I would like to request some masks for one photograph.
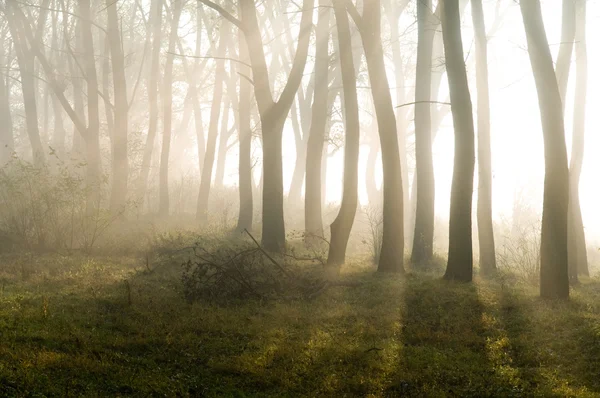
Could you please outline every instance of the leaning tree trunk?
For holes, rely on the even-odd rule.
[[[169,171],[169,159],[172,130],[172,100],[173,94],[172,90],[174,51],[178,37],[178,31],[179,21],[183,5],[183,1],[176,1],[173,6],[169,40],[169,50],[166,61],[164,75],[164,98],[163,139],[161,151],[159,174],[159,215],[166,217],[169,213],[169,181],[168,177]]]
[[[305,217],[305,242],[316,242],[315,237],[323,237],[322,209],[321,172],[323,160],[323,152],[325,132],[327,121],[328,100],[329,92],[328,88],[329,62],[330,11],[328,1],[319,0],[319,16],[316,31],[315,80],[315,85],[310,128],[308,139],[306,159]],[[339,2],[335,0],[334,7],[340,7]],[[341,6],[345,15],[345,8]],[[345,19],[347,24],[347,15]]]
[[[206,222],[207,218],[208,204],[213,169],[216,152],[216,147],[219,130],[219,124],[223,93],[223,87],[225,76],[225,72],[224,59],[228,45],[230,27],[223,21],[219,31],[219,45],[216,63],[215,80],[215,84],[213,92],[213,101],[211,107],[209,126],[201,177],[197,206],[197,221],[202,222]],[[228,111],[225,108],[224,112]],[[222,134],[227,133],[223,131]]]
[[[127,197],[128,181],[128,114],[127,83],[125,73],[125,68],[120,29],[119,28],[117,10],[117,3],[113,0],[106,0],[107,12],[108,38],[110,50],[114,91],[114,130],[112,133],[113,156],[112,171],[112,185],[110,201],[110,207],[113,211],[121,209],[125,205]]]
[[[367,66],[379,131],[382,155],[383,175],[383,235],[378,268],[378,272],[391,272],[404,273],[404,237],[402,181],[397,129],[395,115],[389,85],[387,78],[381,36],[381,12],[379,0],[365,0],[363,15],[358,22],[359,29],[365,52]]]
[[[473,24],[475,31],[476,58],[477,97],[478,173],[477,220],[479,244],[479,264],[482,274],[487,275],[493,274],[496,270],[495,244],[494,239],[492,217],[492,177],[491,154],[490,121],[489,87],[488,74],[487,40],[485,26],[482,0],[471,0]]]
[[[346,136],[344,150],[344,178],[342,200],[340,210],[337,217],[331,225],[331,236],[327,264],[331,266],[338,266],[344,263],[348,241],[355,217],[358,201],[358,168],[360,141],[358,98],[356,84],[356,74],[354,66],[351,35],[347,13],[342,0],[333,0],[333,6],[336,19],[339,44],[340,65],[343,85],[343,105],[345,110],[346,128]]]
[[[569,292],[567,237],[567,218],[569,194],[569,175],[562,108],[562,102],[542,17],[541,6],[539,0],[520,1],[520,7],[526,34],[529,55],[537,90],[544,139],[545,171],[540,260],[540,295],[544,298],[568,298]]]
[[[569,268],[570,278],[572,282],[579,274],[589,276],[586,242],[579,197],[579,184],[584,154],[584,141],[587,87],[587,57],[586,30],[586,0],[577,0],[577,23],[575,41],[576,63],[575,102],[574,106],[572,146],[571,161],[569,173],[570,186],[568,244]]]
[[[411,261],[415,265],[422,267],[429,264],[433,256],[434,214],[435,188],[432,148],[431,117],[431,78],[433,43],[436,28],[432,22],[433,16],[431,12],[431,0],[417,0],[418,40],[416,74],[415,105],[415,138],[416,172],[419,180],[416,193],[416,212]]]
[[[474,133],[472,106],[464,60],[460,23],[459,4],[458,0],[445,0],[443,4],[442,17],[442,27],[446,67],[448,78],[455,139],[454,143],[455,147],[453,177],[451,192],[448,263],[444,278],[468,282],[472,280],[473,255],[472,242],[472,219],[471,215],[475,158]]]

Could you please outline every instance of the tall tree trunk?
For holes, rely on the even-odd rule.
[[[576,70],[575,99],[574,106],[572,148],[569,176],[570,186],[568,244],[569,268],[570,278],[573,282],[578,274],[589,276],[586,242],[579,197],[579,184],[584,154],[584,142],[587,88],[587,55],[586,32],[586,0],[577,0],[577,25],[575,38]]]
[[[556,77],[562,102],[562,107],[563,113],[565,108],[566,96],[570,71],[572,54],[573,52],[576,29],[576,15],[575,4],[577,0],[563,0],[562,5],[561,41],[556,62]]]
[[[27,132],[32,150],[33,164],[37,167],[43,167],[45,163],[45,156],[39,130],[35,83],[34,80],[34,62],[35,58],[33,52],[28,48],[25,36],[17,25],[16,18],[9,17],[7,19],[14,46],[21,79],[21,88],[25,113],[25,119]],[[8,0],[7,5],[12,13],[12,7],[19,7],[15,0]]]
[[[358,168],[360,141],[360,131],[358,101],[356,82],[356,72],[354,66],[351,35],[347,13],[342,0],[334,0],[333,2],[338,34],[340,63],[343,85],[343,105],[345,110],[346,128],[346,136],[344,150],[344,180],[341,206],[337,217],[331,225],[331,236],[327,264],[331,266],[338,266],[344,263],[348,241],[354,221],[358,202]]]
[[[128,160],[128,114],[127,85],[121,36],[118,22],[117,7],[117,3],[113,0],[106,0],[107,12],[108,37],[112,66],[112,71],[114,91],[114,127],[112,143],[113,147],[112,153],[113,157],[112,168],[112,185],[110,201],[110,207],[113,211],[121,209],[125,204],[127,197],[129,167]]]
[[[363,17],[353,16],[359,29],[365,53],[369,77],[376,114],[382,153],[383,177],[383,236],[378,267],[378,271],[404,273],[404,235],[402,179],[396,120],[389,85],[387,78],[381,36],[381,13],[380,0],[364,0]]]
[[[314,96],[312,106],[312,114],[306,154],[305,211],[305,242],[316,242],[315,237],[323,237],[322,206],[321,177],[325,131],[328,115],[328,101],[329,89],[328,85],[329,65],[330,11],[328,0],[319,0],[319,13],[316,31],[315,80]],[[348,31],[344,33],[350,38],[349,26],[345,8],[335,0],[334,9],[341,9],[344,15],[342,23]],[[344,27],[338,25],[338,29],[344,29]]]
[[[161,28],[162,22],[162,6],[163,0],[152,0],[151,7],[152,11],[150,21],[152,32],[152,48],[150,72],[147,83],[149,104],[149,118],[148,131],[143,156],[138,185],[137,199],[143,203],[143,199],[146,193],[153,151],[156,139],[159,112],[158,109],[158,88],[160,73],[160,54],[162,42],[162,32]]]
[[[472,16],[475,33],[476,55],[477,98],[478,170],[477,220],[479,244],[479,264],[481,271],[484,275],[493,274],[496,270],[495,244],[494,239],[492,216],[492,177],[491,154],[490,119],[487,44],[484,15],[483,11],[482,0],[471,0]]]
[[[178,39],[178,31],[179,21],[183,5],[183,1],[177,1],[173,3],[168,52],[165,66],[163,87],[164,93],[163,108],[164,106],[163,127],[163,138],[161,152],[159,175],[159,215],[165,217],[169,215],[169,160],[172,131],[172,96],[173,66],[175,46]]]
[[[562,102],[545,31],[539,0],[520,1],[520,7],[527,39],[529,55],[537,90],[544,139],[545,171],[540,260],[540,295],[544,298],[569,298],[569,288],[567,240],[567,220],[569,193],[569,175],[562,109]]]
[[[445,0],[443,4],[442,19],[442,25],[444,48],[448,78],[455,138],[454,143],[455,147],[453,176],[451,192],[448,263],[444,278],[468,282],[472,280],[473,255],[472,242],[472,221],[471,217],[475,158],[473,113],[464,60],[460,23],[459,4],[458,0]],[[422,185],[419,178],[418,186]]]
[[[431,87],[433,40],[435,33],[435,27],[432,22],[433,16],[431,12],[431,0],[418,0],[417,5],[418,35],[418,42],[416,72],[415,107],[415,141],[416,171],[419,181],[417,188],[415,228],[414,232],[411,262],[416,265],[422,267],[430,263],[433,255],[434,213],[435,187],[432,148],[431,119]]]
[[[197,206],[197,220],[205,223],[207,219],[208,203],[214,163],[216,152],[216,146],[219,130],[219,124],[223,93],[223,86],[225,75],[224,58],[227,50],[230,32],[230,29],[227,23],[223,21],[220,28],[219,39],[219,46],[216,63],[215,80],[213,93],[208,133],[205,152],[204,161],[202,169],[200,185]]]
[[[230,97],[235,95],[228,95],[226,100],[221,118],[220,135],[219,140],[218,153],[215,172],[214,185],[215,189],[222,189],[224,185],[225,168],[228,149],[228,142],[233,132],[233,128],[230,132],[228,124],[229,122],[229,115],[232,110],[232,101]],[[235,89],[235,85],[231,88]]]
[[[250,109],[252,105],[250,78],[251,69],[241,63],[239,66],[240,79],[239,112],[239,168],[238,172],[239,184],[239,211],[236,231],[240,233],[245,230],[252,231],[253,213],[252,170],[252,133]],[[243,32],[239,32],[238,37],[240,61],[247,63],[249,59],[248,50]]]
[[[14,150],[14,143],[13,126],[10,105],[10,85],[8,73],[5,75],[0,75],[0,120],[3,120],[0,124],[0,168],[8,162]],[[7,66],[7,61],[4,60],[4,49],[0,49],[0,68],[3,68]],[[5,37],[3,34],[0,38],[0,42],[4,43]],[[7,54],[8,56],[10,53],[10,47],[8,47]]]

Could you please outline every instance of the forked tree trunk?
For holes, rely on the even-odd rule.
[[[344,177],[342,200],[340,210],[337,217],[331,225],[331,236],[327,264],[331,266],[338,266],[344,264],[348,241],[355,217],[358,201],[358,167],[360,140],[358,98],[356,84],[356,72],[354,66],[351,37],[347,12],[344,6],[343,0],[333,0],[334,11],[336,19],[339,44],[340,65],[343,85],[343,104],[345,111],[345,118],[346,136],[344,150]]]
[[[495,242],[494,238],[492,216],[492,174],[490,124],[490,112],[488,72],[487,41],[482,0],[471,0],[473,24],[475,31],[476,61],[477,99],[478,175],[477,218],[479,245],[479,265],[483,275],[490,275],[496,272]]]
[[[315,237],[323,237],[321,175],[325,130],[328,116],[327,112],[329,91],[328,87],[329,73],[329,54],[330,18],[329,0],[319,0],[319,14],[316,32],[315,79],[315,86],[311,121],[307,147],[306,162],[305,214],[305,242],[310,243],[318,243]],[[345,8],[339,5],[339,1],[335,0],[334,7],[342,7],[344,15],[346,13]],[[347,16],[345,18],[347,25]]]
[[[417,5],[418,35],[417,61],[416,66],[415,115],[415,141],[416,171],[419,181],[416,190],[416,212],[411,261],[416,266],[423,267],[429,264],[433,255],[434,215],[435,187],[432,148],[431,115],[431,88],[433,41],[435,34],[435,27],[432,22],[433,18],[431,10],[432,5],[430,0],[418,0]]]
[[[537,90],[544,139],[545,171],[540,260],[540,295],[544,298],[560,298],[565,299],[569,297],[568,257],[567,246],[567,218],[569,194],[569,175],[562,108],[562,102],[542,17],[541,6],[539,0],[520,1],[520,7],[526,34],[529,55]]]
[[[172,102],[173,97],[172,86],[174,53],[176,44],[178,37],[178,31],[179,21],[183,5],[183,1],[177,1],[173,4],[168,51],[165,66],[163,88],[164,86],[164,99],[163,104],[164,108],[163,125],[163,136],[159,172],[159,215],[165,217],[169,215],[169,160],[172,130]]]
[[[442,25],[444,48],[448,78],[455,139],[454,167],[451,191],[448,264],[444,278],[468,282],[472,280],[473,257],[472,240],[472,202],[475,156],[473,115],[464,59],[460,25],[459,0],[445,0],[443,4],[442,17]]]
[[[573,131],[571,160],[569,174],[570,186],[568,244],[569,270],[571,282],[578,274],[589,276],[586,242],[579,197],[579,184],[584,155],[584,142],[587,88],[587,55],[586,32],[586,0],[577,0],[577,24],[575,40],[576,68],[575,99],[573,115]]]

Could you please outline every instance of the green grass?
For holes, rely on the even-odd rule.
[[[476,280],[472,285],[444,282],[438,274],[413,274],[405,278],[377,275],[371,267],[357,265],[344,268],[342,278],[359,282],[359,287],[334,287],[312,301],[249,302],[239,305],[186,304],[182,296],[177,266],[164,266],[150,274],[141,261],[133,259],[60,257],[47,255],[39,258],[0,258],[0,396],[456,396],[600,396],[600,282],[591,280],[574,290],[570,302],[546,302],[537,298],[537,289],[502,279],[490,282]]]

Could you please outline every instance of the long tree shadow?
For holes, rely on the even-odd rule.
[[[480,299],[476,285],[450,282],[432,278],[414,277],[408,279],[405,289],[402,322],[402,340],[404,345],[401,349],[400,362],[391,384],[385,393],[390,396],[502,396],[515,396],[515,390],[510,381],[498,375],[487,355],[488,332],[483,322],[485,309]]]

